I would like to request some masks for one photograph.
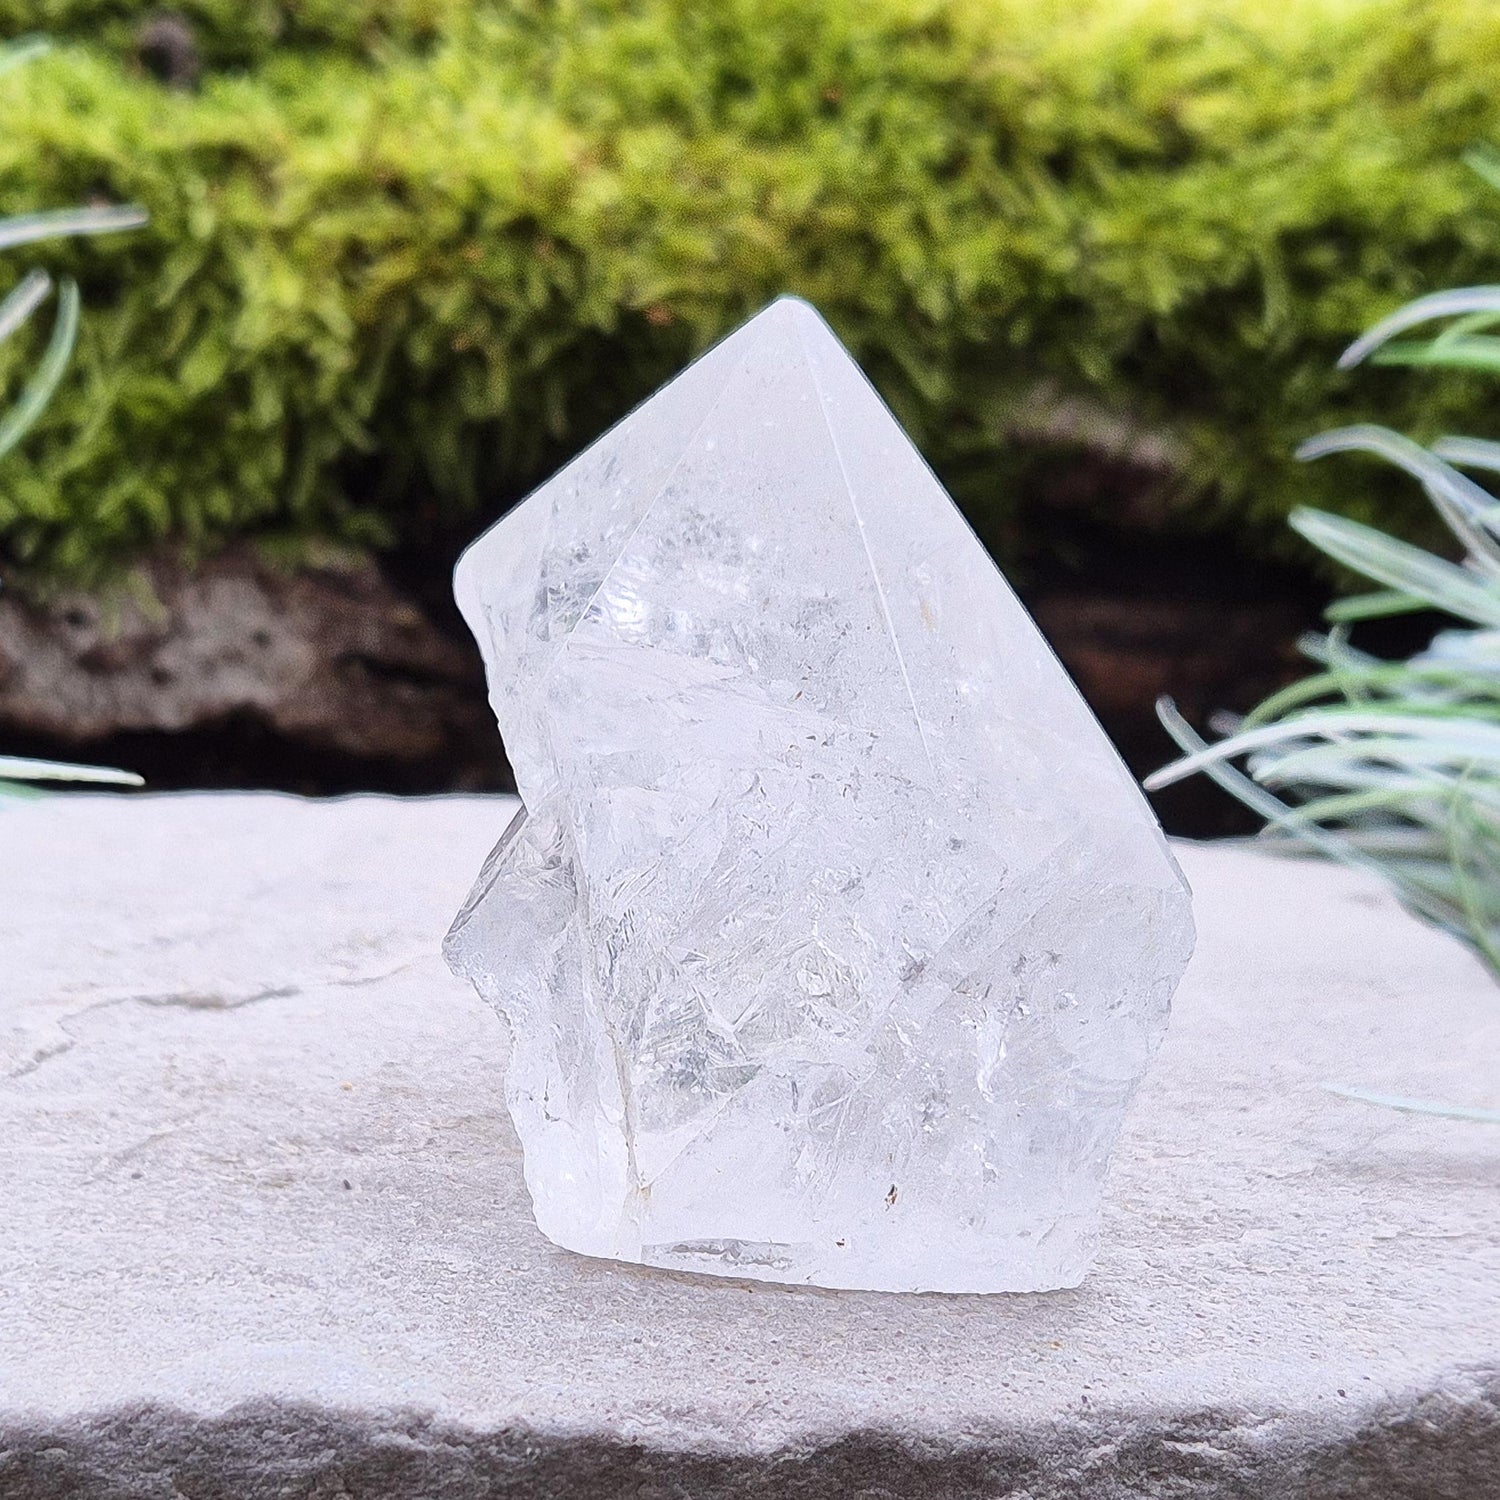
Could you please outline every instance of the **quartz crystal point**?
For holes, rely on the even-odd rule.
[[[447,940],[448,959],[509,1022],[507,1090],[538,1225],[557,1244],[591,1255],[734,1277],[883,1290],[1024,1291],[1077,1285],[1092,1259],[1108,1155],[1129,1099],[1159,1040],[1193,940],[1188,891],[1144,799],[1029,618],[931,472],[825,323],[805,302],[783,298],[713,349],[485,533],[458,564],[457,599],[486,656],[491,695],[524,805],[503,835]]]

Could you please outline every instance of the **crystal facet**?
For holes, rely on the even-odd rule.
[[[1063,671],[953,504],[831,331],[806,303],[783,298],[713,349],[516,508],[469,549],[457,569],[457,599],[486,656],[491,694],[523,802],[448,937],[448,959],[510,1023],[507,1093],[539,1227],[557,1243],[583,1253],[721,1275],[879,1290],[1034,1291],[1079,1283],[1093,1254],[1107,1154],[1160,1034],[1193,942],[1188,892],[1147,805]]]

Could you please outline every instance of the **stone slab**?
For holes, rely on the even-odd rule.
[[[1325,1081],[1500,1106],[1500,994],[1469,952],[1404,915],[1376,883],[1345,871],[1221,846],[1178,846],[1197,895],[1200,946],[1112,1171],[1104,1253],[1082,1289],[1033,1297],[902,1297],[724,1282],[584,1259],[552,1247],[534,1229],[500,1092],[502,1028],[437,957],[442,932],[511,808],[504,799],[301,801],[237,796],[73,797],[0,805],[0,1497],[512,1496],[1273,1497],[1500,1497],[1500,1129],[1392,1113],[1328,1094]]]

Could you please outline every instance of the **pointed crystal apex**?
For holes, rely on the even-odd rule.
[[[449,958],[511,1022],[514,1044],[506,1083],[539,1224],[577,1251],[719,1274],[885,1289],[1016,1290],[1075,1284],[1090,1258],[1108,1149],[1163,1026],[1193,939],[1186,889],[1141,795],[1040,635],[929,469],[821,317],[804,301],[782,297],[619,424],[476,543],[459,566],[458,599],[486,655],[493,699],[525,804],[450,936]]]

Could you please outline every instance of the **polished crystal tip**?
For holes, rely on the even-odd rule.
[[[457,599],[486,656],[491,695],[524,805],[496,847],[447,941],[450,961],[509,1022],[507,1089],[538,1224],[553,1241],[586,1254],[719,1275],[878,1290],[1025,1291],[1078,1284],[1093,1255],[1107,1157],[1129,1100],[1161,1036],[1193,939],[1188,891],[1145,801],[1030,619],[898,424],[817,312],[789,297],[767,308],[645,403],[476,541],[457,567]]]

